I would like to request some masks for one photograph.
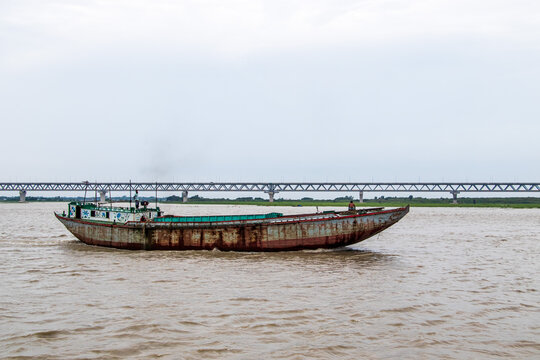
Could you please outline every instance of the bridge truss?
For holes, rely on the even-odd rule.
[[[264,192],[268,193],[287,192],[356,192],[360,191],[373,192],[510,192],[540,192],[540,183],[405,183],[348,183],[326,182],[317,183],[313,182],[289,183],[255,183],[211,182],[204,183],[128,182],[68,182],[64,183],[54,182],[22,183],[0,183],[0,191],[116,191],[138,191],[181,192],[187,191],[202,192]]]

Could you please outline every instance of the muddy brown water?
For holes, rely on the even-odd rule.
[[[118,359],[132,358],[197,359],[368,359],[409,358],[444,359],[540,358],[540,209],[415,208],[397,224],[377,236],[343,250],[269,253],[130,251],[88,246],[77,241],[54,217],[51,212],[67,208],[62,203],[27,203],[23,204],[0,204],[0,358]],[[198,215],[263,213],[277,211],[288,214],[310,212],[315,208],[233,206],[163,205],[168,213]]]

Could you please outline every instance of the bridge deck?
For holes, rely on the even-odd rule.
[[[540,183],[454,183],[364,183],[307,182],[297,183],[242,183],[224,182],[216,183],[212,182],[202,183],[132,182],[112,182],[108,183],[102,182],[67,182],[63,183],[55,182],[50,182],[22,183],[0,183],[0,191],[119,191],[166,191],[174,192],[193,191],[198,192],[213,191],[234,192],[238,191],[275,193],[282,192],[311,192],[315,191],[322,192],[352,192],[356,191],[377,192],[502,192],[540,192]]]

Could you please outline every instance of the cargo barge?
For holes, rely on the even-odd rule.
[[[376,208],[345,211],[341,212],[331,211],[299,215],[284,215],[280,213],[272,213],[261,215],[186,216],[175,216],[163,215],[159,208],[133,208],[117,207],[95,204],[73,202],[68,204],[68,212],[55,213],[56,217],[77,238],[86,244],[133,250],[211,250],[216,249],[224,251],[287,251],[309,249],[345,247],[364,240],[382,231],[397,222],[409,212],[409,206],[393,209]]]

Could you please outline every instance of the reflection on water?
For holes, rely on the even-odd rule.
[[[75,240],[52,215],[52,211],[65,208],[63,204],[0,204],[0,357],[100,358],[151,357],[198,359],[251,358],[440,358],[540,358],[539,295],[540,211],[535,209],[415,209],[399,223],[374,238],[345,249],[270,253],[245,253],[210,251],[129,251],[88,246]],[[164,206],[168,212],[189,214],[266,213],[269,209],[249,206],[170,206]],[[308,212],[313,209],[271,208],[284,214]]]

